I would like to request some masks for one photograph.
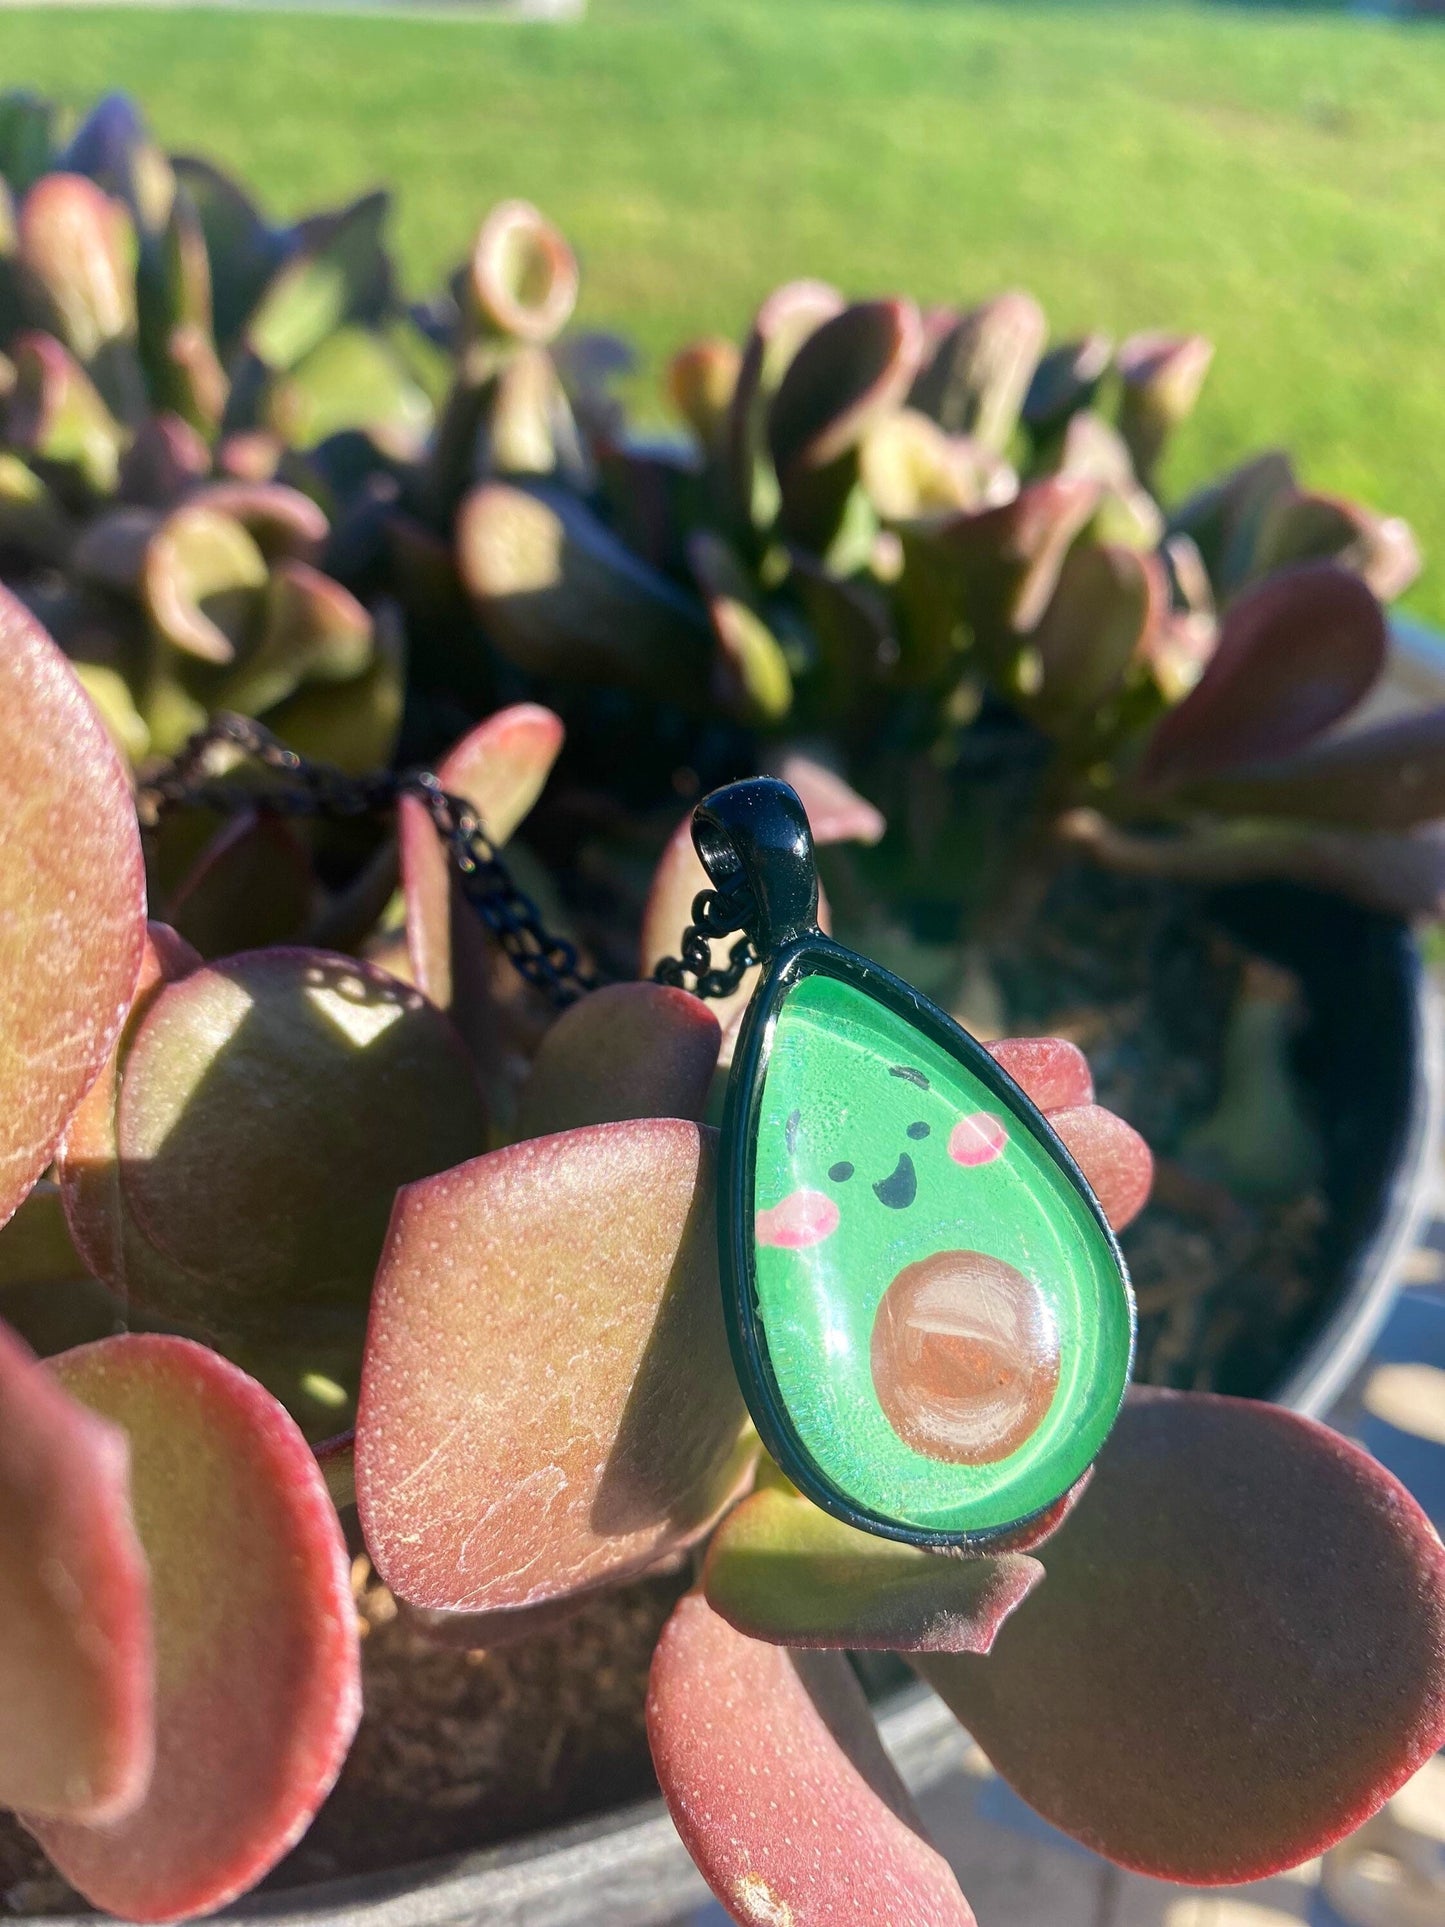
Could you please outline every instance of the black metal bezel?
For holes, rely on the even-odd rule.
[[[999,1526],[973,1531],[941,1531],[915,1527],[858,1506],[827,1477],[800,1441],[776,1383],[757,1306],[754,1253],[754,1188],[757,1136],[766,1073],[781,1004],[788,990],[806,975],[826,974],[860,989],[920,1031],[983,1083],[1027,1127],[1077,1190],[1107,1241],[1128,1307],[1130,1342],[1124,1388],[1132,1375],[1137,1328],[1134,1299],[1126,1265],[1111,1227],[1077,1164],[1041,1112],[979,1042],[918,991],[881,966],[814,930],[796,937],[765,960],[765,971],[740,1028],[725,1104],[719,1172],[719,1256],[728,1339],[744,1397],[763,1444],[797,1488],[822,1509],[862,1531],[917,1546],[987,1551],[1043,1515],[1063,1492],[1033,1512]]]

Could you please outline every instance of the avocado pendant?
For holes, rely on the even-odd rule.
[[[1050,1507],[1085,1473],[1109,1433],[1129,1378],[1134,1338],[1133,1299],[1117,1244],[1083,1176],[1035,1106],[974,1039],[905,982],[820,934],[811,841],[801,804],[788,786],[764,778],[718,791],[697,808],[693,840],[721,896],[735,903],[765,967],[738,1040],[724,1115],[719,1214],[721,1271],[733,1358],[762,1441],[797,1486],[826,1510],[872,1532],[920,1544],[984,1546]]]

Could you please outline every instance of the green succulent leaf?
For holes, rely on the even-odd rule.
[[[1001,295],[959,317],[945,312],[930,318],[929,345],[909,402],[951,433],[970,435],[998,453],[1006,448],[1016,428],[1047,339],[1047,323],[1041,308],[1031,295],[1016,291]]]
[[[987,1652],[1005,1618],[1022,1602],[1044,1574],[1038,1562],[1016,1552],[992,1557],[955,1558],[882,1539],[833,1519],[803,1497],[763,1489],[729,1513],[710,1543],[702,1583],[709,1606],[748,1637],[790,1646],[921,1652]]]
[[[283,372],[296,368],[329,334],[349,320],[374,318],[390,279],[381,233],[390,210],[389,195],[376,190],[337,213],[312,219],[296,230],[283,260],[257,299],[244,329],[247,348],[268,371]]]
[[[526,1139],[600,1123],[654,1117],[701,1120],[706,1110],[721,1042],[719,1023],[708,1007],[690,993],[651,982],[607,985],[575,1003],[547,1030],[519,1094],[516,1136]]]

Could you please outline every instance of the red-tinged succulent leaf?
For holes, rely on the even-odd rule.
[[[1135,835],[1114,826],[1093,810],[1071,810],[1057,825],[1058,834],[1106,867],[1126,875],[1219,883],[1285,878],[1334,892],[1396,918],[1445,916],[1445,838],[1434,828],[1404,834],[1345,830],[1251,819],[1204,825],[1175,835]]]
[[[724,339],[710,336],[690,344],[672,356],[666,368],[666,387],[668,398],[678,415],[691,427],[704,448],[715,447],[724,433],[741,366],[741,353],[734,344]]]
[[[703,1533],[735,1491],[742,1468],[744,1409],[729,1357],[717,1281],[711,1134],[679,1120],[616,1122],[522,1142],[405,1189],[399,1196],[374,1290],[357,1428],[357,1496],[368,1549],[388,1586],[413,1604],[465,1612],[527,1605],[640,1569]]]
[[[713,641],[700,607],[666,578],[637,559],[584,505],[561,492],[523,489],[504,482],[486,482],[467,495],[457,519],[457,557],[463,582],[496,648],[528,672],[620,684],[695,705],[705,700]]]
[[[1064,1527],[1038,1552],[1047,1580],[1001,1633],[990,1658],[924,1659],[920,1667],[976,1737],[997,1770],[1051,1822],[1128,1868],[1200,1886],[1261,1878],[1314,1856],[1366,1819],[1445,1739],[1445,1549],[1405,1488],[1356,1447],[1315,1422],[1259,1403],[1139,1389],[1131,1393],[1087,1491]]]
[[[256,481],[229,479],[209,483],[191,494],[190,502],[240,523],[270,561],[285,557],[304,562],[316,562],[331,530],[328,517],[320,505],[299,490],[270,480]]]
[[[1054,476],[1027,485],[1011,501],[952,521],[937,530],[935,541],[962,593],[964,614],[985,648],[1032,630],[1052,599],[1068,549],[1098,507],[1100,485],[1086,477]]]
[[[777,510],[777,483],[765,456],[768,410],[789,365],[799,348],[821,325],[844,310],[844,300],[837,290],[819,281],[803,280],[779,286],[759,307],[744,351],[729,411],[726,433],[726,453],[730,493],[735,517],[744,528],[765,525]]]
[[[1044,1574],[1039,1563],[1019,1554],[958,1558],[907,1546],[856,1529],[828,1515],[805,1498],[765,1489],[746,1499],[727,1516],[709,1544],[702,1585],[709,1605],[741,1633],[780,1645],[868,1650],[987,1653],[1001,1625]]]
[[[451,1013],[480,1068],[496,1111],[515,1084],[512,1060],[529,1058],[550,1015],[539,994],[523,983],[460,891],[431,819],[418,801],[404,798],[398,812],[398,847],[406,916],[406,942],[413,980],[434,1003]],[[534,704],[518,704],[487,717],[451,750],[436,771],[444,789],[471,804],[494,848],[504,846],[540,796],[563,742],[563,724],[551,711]]]
[[[130,1811],[144,1795],[153,1760],[153,1661],[146,1561],[131,1518],[127,1446],[122,1433],[68,1396],[13,1334],[0,1324],[0,1749],[0,1804],[51,1817],[109,1821]]]
[[[769,763],[769,772],[791,786],[802,801],[815,842],[820,846],[849,842],[871,845],[880,841],[887,827],[883,814],[856,791],[841,775],[797,748],[787,748]]]
[[[19,207],[17,229],[18,257],[31,288],[43,299],[43,319],[83,363],[91,363],[108,342],[132,338],[136,329],[134,252],[136,240],[125,208],[83,175],[56,171],[35,183]]]
[[[1382,603],[1390,603],[1405,593],[1419,575],[1422,559],[1410,525],[1398,517],[1383,517],[1345,499],[1287,489],[1274,496],[1261,515],[1250,572],[1260,578],[1286,567],[1313,560],[1332,560],[1359,575]]]
[[[157,1659],[156,1766],[143,1801],[128,1816],[103,1827],[26,1818],[57,1867],[93,1904],[130,1920],[164,1921],[208,1913],[254,1885],[299,1837],[339,1772],[360,1713],[359,1651],[344,1539],[317,1463],[293,1421],[263,1388],[210,1350],[178,1337],[125,1335],[69,1352],[49,1365],[65,1390],[128,1437],[135,1518],[149,1567]]]
[[[999,1536],[991,1545],[991,1555],[1032,1552],[1051,1538],[1073,1511],[1092,1479],[1093,1471],[1091,1466],[1064,1495],[1023,1524]]]
[[[116,1118],[124,1204],[149,1243],[195,1280],[192,1302],[158,1307],[212,1332],[265,1336],[280,1308],[298,1336],[306,1308],[364,1305],[397,1187],[473,1155],[485,1139],[485,1115],[465,1051],[449,1020],[412,988],[355,959],[300,948],[253,951],[192,972],[153,997],[128,1045]]]
[[[684,1844],[713,1892],[740,1927],[873,1927],[973,1927],[973,1915],[947,1864],[927,1840],[896,1772],[883,1749],[862,1692],[843,1654],[790,1651],[748,1638],[711,1609],[701,1594],[689,1594],[674,1610],[654,1653],[647,1707],[649,1741],[659,1782]]]
[[[219,958],[240,950],[294,941],[304,928],[311,910],[315,887],[308,850],[290,823],[269,813],[243,812],[221,828],[167,904],[167,912],[177,933],[203,958]]]
[[[139,1277],[149,1264],[170,1269],[149,1246],[135,1236],[121,1194],[115,1117],[120,1065],[128,1039],[158,988],[200,966],[201,956],[165,924],[147,924],[139,976],[125,1026],[107,1060],[69,1120],[55,1160],[57,1181],[71,1239],[92,1273],[112,1287],[124,1303],[134,1296],[139,1303],[150,1303]]]
[[[1400,718],[1311,747],[1294,756],[1253,768],[1247,766],[1191,787],[1191,795],[1207,806],[1228,810],[1232,814],[1283,817],[1362,830],[1403,831],[1445,816],[1445,712],[1444,708]]]
[[[1115,363],[1121,379],[1120,425],[1142,479],[1148,480],[1172,432],[1191,414],[1214,356],[1213,343],[1201,335],[1175,336],[1159,333],[1144,333],[1130,337],[1120,347]]]
[[[1057,1037],[1002,1039],[985,1047],[1039,1109],[1045,1113],[1092,1104],[1094,1095],[1092,1074],[1085,1054],[1073,1044]]]
[[[1274,449],[1254,458],[1186,500],[1171,517],[1171,532],[1188,536],[1196,543],[1211,580],[1221,599],[1240,585],[1252,565],[1259,529],[1274,499],[1296,489],[1294,470],[1287,455]]]
[[[1081,1169],[1111,1225],[1117,1232],[1129,1224],[1146,1205],[1153,1182],[1153,1156],[1144,1138],[1122,1119],[1100,1105],[1090,1103],[1048,1111],[1048,1121]]]
[[[262,618],[268,567],[258,546],[238,521],[202,507],[185,506],[172,513],[156,532],[145,553],[142,587],[146,608],[159,634],[175,648],[208,664],[228,665],[254,640]]]
[[[125,434],[86,371],[57,338],[34,332],[19,336],[10,347],[15,376],[5,410],[5,437],[11,448],[73,476],[92,494],[108,495],[116,486]]]
[[[1076,411],[1089,407],[1113,359],[1113,344],[1108,336],[1097,333],[1061,345],[1043,356],[1035,369],[1022,409],[1022,419],[1037,439],[1043,439],[1058,431]]]
[[[534,206],[522,200],[510,200],[495,206],[481,226],[468,265],[466,288],[476,314],[486,327],[526,342],[547,343],[556,338],[570,318],[578,296],[579,274],[576,260],[564,237]]]
[[[1004,450],[1013,434],[1047,339],[1047,321],[1037,301],[1025,292],[1015,291],[1003,294],[960,317],[950,326],[934,325],[935,343],[910,397],[911,405],[925,412],[951,433],[969,435],[996,451]]]
[[[760,608],[758,587],[728,543],[710,530],[698,530],[688,538],[685,557],[701,594],[718,649],[711,678],[715,699],[731,716],[756,725],[779,722],[791,706],[793,694],[792,677],[786,654]]]
[[[244,714],[262,714],[288,699],[304,682],[335,683],[360,678],[372,661],[374,630],[371,614],[348,590],[310,565],[287,557],[273,565],[266,584],[258,640],[221,686],[220,700]]]
[[[913,408],[900,408],[871,425],[859,449],[859,480],[876,513],[886,521],[901,522],[976,509],[984,505],[975,445],[961,437],[951,436],[928,416]]]
[[[1141,773],[1147,783],[1174,786],[1244,764],[1297,751],[1351,711],[1377,681],[1386,659],[1387,631],[1380,605],[1360,578],[1328,562],[1285,571],[1240,596],[1229,608],[1217,648],[1192,692],[1158,724],[1146,750]]]
[[[0,589],[0,1224],[10,1215],[50,1161],[70,1117],[110,1054],[136,987],[144,940],[144,878],[139,835],[127,777],[109,736],[64,658],[19,602]]]
[[[722,1040],[718,1020],[702,1001],[686,991],[648,982],[608,985],[579,1000],[561,1015],[544,1036],[519,1096],[516,1136],[530,1138],[599,1123],[654,1117],[702,1120]]]
[[[164,412],[148,415],[121,460],[118,491],[124,502],[157,509],[169,508],[176,499],[209,476],[212,456],[204,440],[190,424],[174,413]]]
[[[922,350],[922,324],[916,308],[907,301],[885,300],[855,304],[823,323],[802,343],[782,378],[768,413],[768,444],[775,468],[786,489],[788,475],[796,469],[822,469],[856,446],[868,426],[901,401],[917,369]]]
[[[1155,555],[1130,548],[1091,542],[1076,545],[1064,559],[1054,594],[1030,637],[1028,685],[1020,694],[1021,703],[1044,727],[1068,732],[1087,722],[1104,702],[1118,694],[1131,668],[1166,617],[1169,590],[1163,566]]]

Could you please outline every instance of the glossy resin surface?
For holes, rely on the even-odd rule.
[[[757,1330],[789,1428],[820,1474],[852,1507],[924,1533],[987,1532],[1026,1518],[1052,1502],[1084,1472],[1108,1434],[1127,1380],[1132,1348],[1132,1306],[1115,1247],[1078,1180],[1059,1161],[1030,1106],[988,1064],[969,1069],[967,1039],[956,1054],[860,984],[807,969],[784,992],[763,1074],[752,1191]]]

